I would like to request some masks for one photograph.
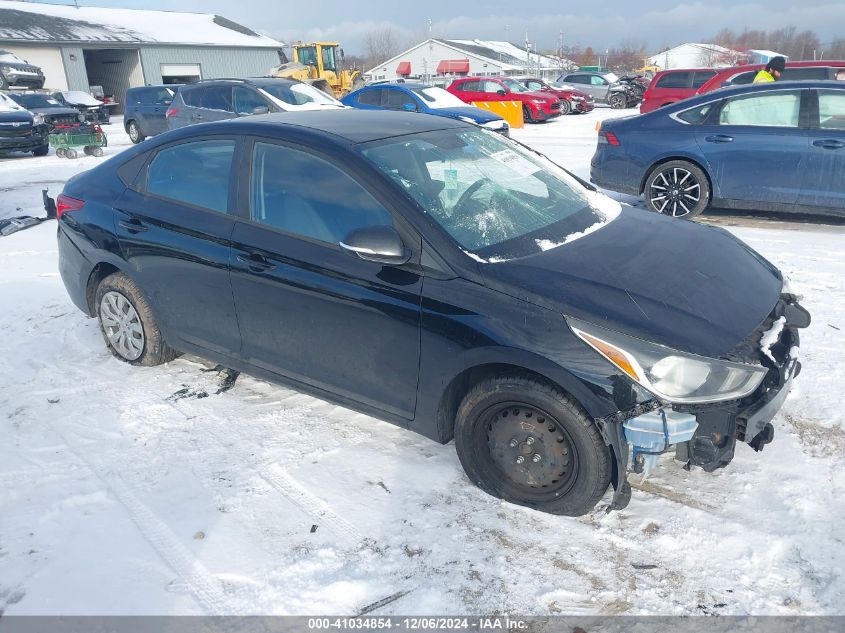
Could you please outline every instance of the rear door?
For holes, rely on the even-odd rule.
[[[813,112],[809,134],[809,153],[807,168],[803,170],[804,182],[798,203],[822,207],[833,207],[845,215],[845,90],[823,89],[812,92],[811,101]]]
[[[218,136],[166,145],[156,151],[135,184],[124,192],[116,206],[116,232],[124,258],[130,265],[130,275],[145,292],[165,334],[165,338],[178,348],[182,342],[223,353],[236,353],[241,346],[229,276],[230,239],[236,219],[229,212],[234,204],[232,181],[239,141],[232,137]]]
[[[713,181],[714,197],[747,202],[796,203],[802,183],[802,170],[806,165],[808,146],[808,129],[802,118],[802,104],[809,96],[806,90],[786,89],[747,94],[725,99],[719,108],[710,115],[705,123],[696,127],[696,140],[706,160],[708,169]]]
[[[454,93],[466,103],[471,103],[475,101],[484,101],[485,94],[482,90],[482,80],[471,79],[458,84],[454,90]]]
[[[172,102],[174,93],[172,89],[161,87],[156,88],[146,88],[141,92],[138,110],[141,119],[143,132],[148,135],[152,135],[159,134],[167,130],[167,125],[165,115],[168,108]]]
[[[241,204],[249,208],[248,219],[237,224],[233,237],[232,279],[245,357],[255,365],[296,380],[409,419],[414,413],[419,361],[421,276],[411,268],[388,266],[352,257],[338,246],[352,229],[388,225],[407,232],[386,208],[358,182],[358,178],[328,159],[285,144],[256,141],[252,153],[252,170],[243,169],[242,178],[246,182]],[[419,238],[405,232],[405,245],[419,253]]]

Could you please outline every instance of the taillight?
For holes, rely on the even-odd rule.
[[[608,144],[613,146],[617,146],[621,145],[621,144],[617,136],[612,132],[605,130],[599,130],[598,141],[601,144]]]
[[[178,108],[172,107],[171,107],[167,109],[165,116],[167,118],[174,116],[178,113]]]
[[[61,219],[64,213],[78,210],[84,207],[85,201],[61,194],[56,198],[56,220]]]

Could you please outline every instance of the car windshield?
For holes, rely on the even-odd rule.
[[[15,63],[22,64],[26,62],[13,53],[5,50],[0,50],[0,63],[4,62],[7,63]]]
[[[503,79],[502,81],[511,91],[516,93],[529,92],[529,89],[519,82],[513,79]]]
[[[4,94],[0,92],[0,112],[21,111],[23,108],[10,98]]]
[[[279,104],[284,110],[297,109],[314,109],[329,105],[343,107],[341,103],[333,97],[309,84],[301,83],[273,83],[259,86],[260,90]]]
[[[415,88],[411,90],[422,99],[428,107],[434,109],[461,107],[465,107],[468,105],[457,97],[444,89],[437,87],[428,87],[424,88]]]
[[[599,229],[618,215],[621,207],[617,202],[586,189],[571,176],[548,160],[496,134],[484,130],[460,128],[427,132],[372,142],[362,146],[360,151],[409,195],[456,241],[462,250],[478,261],[497,262],[530,255],[559,246]]]
[[[16,102],[28,109],[37,108],[41,108],[60,107],[61,105],[56,99],[40,94],[13,94],[12,97]]]

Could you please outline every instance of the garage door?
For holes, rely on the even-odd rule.
[[[188,83],[199,81],[202,77],[201,68],[200,64],[161,64],[161,72],[163,84]]]

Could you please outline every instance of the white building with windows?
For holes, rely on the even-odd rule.
[[[691,68],[707,68],[732,66],[746,58],[746,54],[716,44],[698,43],[685,43],[652,56],[648,60],[650,65],[657,66],[664,70]]]
[[[561,74],[577,67],[572,61],[556,57],[542,55],[508,42],[476,40],[451,40],[431,38],[366,71],[365,78],[369,81],[381,81],[405,78],[431,81],[466,76],[490,75],[499,76],[531,75],[554,80]]]

